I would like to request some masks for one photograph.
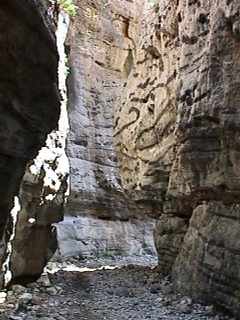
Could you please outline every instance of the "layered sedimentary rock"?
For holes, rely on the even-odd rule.
[[[239,18],[240,6],[239,1],[186,1],[182,0],[170,1],[161,0],[156,2],[155,7],[147,11],[142,19],[140,35],[134,60],[121,103],[117,106],[115,130],[116,143],[120,162],[121,175],[126,188],[145,191],[147,199],[149,191],[153,191],[161,201],[160,209],[162,214],[155,232],[155,236],[159,257],[159,262],[164,272],[171,273],[178,289],[199,298],[223,305],[239,316],[239,257],[240,247],[238,239],[240,230],[239,225],[239,158],[239,120],[240,86],[238,76],[240,65],[240,22]]]
[[[0,100],[1,115],[0,124],[0,181],[1,213],[0,218],[1,258],[0,265],[10,252],[5,252],[6,244],[11,235],[13,222],[10,213],[15,204],[19,212],[18,199],[20,185],[27,163],[35,157],[39,149],[45,142],[47,134],[57,126],[60,108],[57,74],[58,56],[53,25],[46,15],[46,8],[41,1],[21,1],[9,0],[2,1],[0,10],[1,22],[0,36],[1,55],[0,64],[1,74],[0,87],[1,85]],[[7,221],[9,221],[8,229],[5,229]],[[4,228],[6,232],[3,239]]]
[[[162,217],[157,226],[161,231],[162,239],[157,239],[156,244],[160,258],[160,263],[164,269],[169,270],[178,252],[180,244],[186,230],[184,219],[174,216],[176,204],[172,201],[166,202],[169,183],[169,178],[176,152],[176,145],[175,126],[177,118],[177,107],[176,103],[177,87],[178,49],[178,23],[176,14],[177,10],[177,2],[172,2],[166,9],[162,1],[159,6],[151,8],[145,3],[145,14],[140,22],[139,37],[136,46],[133,68],[128,78],[127,84],[122,94],[122,99],[117,103],[115,114],[115,129],[114,133],[120,166],[120,171],[124,187],[132,190],[132,194],[142,192],[145,200],[155,201],[159,216],[163,211],[172,216]],[[159,12],[165,12],[164,8],[168,13],[163,20]]]
[[[178,288],[184,292],[191,295],[195,298],[213,303],[217,303],[233,312],[239,319],[239,294],[240,290],[239,283],[239,269],[240,259],[239,252],[240,244],[239,240],[240,232],[240,224],[239,220],[240,204],[224,204],[223,201],[211,201],[202,204],[194,209],[188,230],[185,236],[183,245],[174,265],[173,274]]]
[[[77,9],[77,15],[74,19],[69,37],[70,47],[69,57],[70,69],[68,84],[69,96],[69,106],[70,130],[67,147],[71,170],[70,177],[70,195],[65,214],[65,221],[57,227],[61,255],[78,255],[83,256],[117,254],[135,254],[148,253],[155,254],[152,240],[145,240],[145,233],[150,234],[153,227],[154,221],[151,217],[147,218],[147,214],[154,215],[154,207],[134,203],[130,196],[124,193],[120,181],[116,156],[113,146],[113,122],[114,104],[121,93],[122,87],[131,70],[133,58],[138,17],[142,2],[116,1],[82,1],[76,1]],[[135,235],[135,246],[129,245]],[[146,228],[142,225],[146,221]],[[146,248],[141,250],[140,246]]]

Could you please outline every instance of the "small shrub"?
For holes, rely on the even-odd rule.
[[[68,13],[69,16],[75,16],[77,13],[77,8],[75,4],[74,6],[73,0],[57,0],[57,2],[62,10],[63,10],[67,13]]]

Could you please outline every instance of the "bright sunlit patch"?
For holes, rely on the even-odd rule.
[[[7,297],[7,293],[2,291],[0,291],[0,304],[6,303],[5,302]]]
[[[7,286],[10,282],[12,278],[12,273],[10,269],[10,263],[12,251],[12,243],[15,237],[17,220],[18,214],[20,212],[21,208],[20,202],[18,197],[16,195],[14,198],[14,204],[12,209],[10,213],[11,217],[12,217],[13,227],[12,233],[8,242],[6,251],[7,255],[6,259],[3,264],[2,266],[2,270],[4,274],[4,285]]]
[[[69,272],[91,272],[103,270],[113,270],[119,268],[116,266],[103,266],[95,268],[81,267],[79,267],[73,264],[71,264],[65,267],[57,266],[50,268],[46,267],[45,270],[45,272],[53,274],[56,273],[61,270]]]
[[[104,266],[96,268],[80,267],[78,267],[74,265],[70,265],[68,266],[63,269],[64,271],[73,272],[91,272],[99,270],[113,270],[117,268],[116,266]]]
[[[36,223],[36,219],[35,218],[31,218],[27,221],[31,224],[32,224]]]
[[[57,193],[60,189],[63,179],[69,175],[69,162],[65,152],[66,140],[69,129],[69,123],[67,109],[67,97],[66,76],[67,74],[66,57],[64,44],[66,39],[70,21],[68,14],[62,11],[59,15],[58,20],[58,27],[56,32],[57,46],[59,55],[58,74],[59,89],[62,96],[60,116],[58,124],[58,131],[53,131],[48,135],[45,146],[40,150],[38,155],[35,159],[33,164],[30,168],[31,173],[36,176],[40,176],[42,169],[44,173],[44,180],[43,188],[46,190],[50,190],[41,203],[42,205],[45,201],[51,201],[56,197]],[[69,190],[67,190],[65,194],[65,200],[69,194]],[[69,182],[68,187],[69,189]]]

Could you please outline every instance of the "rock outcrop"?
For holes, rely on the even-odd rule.
[[[154,246],[150,236],[154,223],[154,207],[135,203],[129,195],[125,194],[120,181],[116,156],[113,146],[113,123],[114,105],[131,70],[135,43],[134,39],[137,34],[137,23],[142,1],[137,2],[121,1],[98,1],[82,0],[76,2],[77,8],[77,15],[74,20],[69,37],[70,47],[69,57],[70,71],[68,80],[70,131],[67,146],[67,152],[70,162],[70,196],[65,212],[65,221],[57,226],[60,252],[63,256],[74,255],[82,256],[127,255],[155,254]],[[134,245],[130,244],[135,236]],[[142,225],[146,222],[146,226]]]
[[[239,154],[239,120],[240,85],[238,80],[240,45],[240,2],[223,0],[211,1],[161,0],[155,2],[155,6],[144,15],[133,61],[133,66],[115,116],[115,135],[124,187],[133,190],[143,190],[147,197],[154,191],[159,201],[159,208],[161,215],[155,233],[160,265],[164,272],[171,273],[178,289],[197,298],[213,302],[228,308],[239,317],[239,259],[240,245],[238,240],[240,231],[239,220],[240,187]]]
[[[12,235],[13,223],[10,213],[18,210],[18,198],[20,185],[25,172],[26,165],[37,155],[39,149],[44,145],[47,135],[52,129],[56,128],[60,110],[60,97],[58,89],[58,79],[57,75],[58,57],[53,25],[46,15],[46,8],[41,1],[26,1],[9,0],[1,2],[0,14],[1,22],[0,36],[1,55],[0,64],[1,74],[0,87],[1,85],[0,102],[1,113],[0,126],[0,182],[1,213],[0,217],[1,259],[0,266],[4,260],[8,259],[10,246],[6,251],[6,243]],[[15,204],[17,208],[12,210]]]
[[[19,194],[20,206],[14,237],[12,241],[11,254],[8,259],[11,266],[11,274],[14,279],[18,278],[29,279],[38,277],[42,272],[47,262],[55,252],[57,248],[56,228],[52,224],[63,220],[64,208],[68,194],[69,166],[68,160],[65,151],[67,134],[69,129],[67,111],[66,78],[67,69],[66,62],[65,43],[70,21],[68,14],[62,10],[57,13],[56,28],[56,36],[57,48],[59,56],[58,67],[58,85],[61,96],[61,110],[59,120],[56,128],[48,135],[44,145],[32,162],[28,163]],[[54,15],[49,16],[52,19]]]

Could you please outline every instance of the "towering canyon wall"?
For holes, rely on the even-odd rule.
[[[82,0],[76,1],[77,9],[77,15],[74,19],[69,36],[70,49],[69,56],[70,73],[68,78],[70,130],[67,146],[67,151],[70,162],[70,197],[66,208],[64,221],[57,226],[60,252],[63,256],[76,255],[83,256],[136,255],[155,254],[152,236],[152,232],[155,222],[153,218],[146,216],[153,213],[154,209],[150,206],[143,206],[134,202],[129,195],[125,194],[120,181],[116,156],[113,146],[113,121],[114,105],[131,70],[135,45],[135,37],[137,36],[138,16],[141,10],[141,1],[137,2],[121,1],[98,1]]]
[[[38,150],[44,145],[47,135],[52,129],[56,128],[60,109],[60,100],[57,76],[58,56],[54,32],[54,27],[46,14],[46,8],[41,1],[21,1],[10,0],[1,2],[0,13],[1,21],[0,36],[1,56],[0,63],[1,75],[0,84],[1,88],[0,95],[0,106],[1,110],[0,127],[0,206],[1,210],[0,221],[0,236],[1,240],[0,265],[4,264],[1,274],[1,283],[3,279],[3,274],[9,272],[10,263],[9,256],[12,247],[5,245],[11,237],[14,221],[19,210],[19,190],[26,166],[37,154]],[[16,269],[20,266],[16,264]]]
[[[153,6],[153,1],[104,1],[78,0],[78,14],[73,23],[69,38],[71,46],[69,54],[70,73],[68,82],[69,98],[70,132],[67,147],[71,170],[71,193],[63,222],[57,226],[60,253],[64,255],[122,255],[155,254],[151,235],[156,219],[155,240],[161,269],[164,273],[171,274],[177,289],[198,299],[216,303],[229,309],[239,318],[240,292],[240,245],[239,122],[240,84],[239,80],[240,58],[240,5],[238,0],[157,0]],[[36,275],[40,273],[55,242],[51,243],[51,224],[62,219],[67,175],[61,176],[58,194],[52,195],[51,182],[47,190],[43,188],[45,171],[34,177],[31,171],[32,161],[46,141],[47,134],[57,127],[60,102],[57,79],[58,58],[54,28],[47,16],[47,10],[41,1],[29,0],[3,0],[0,9],[1,25],[0,34],[1,55],[0,130],[0,178],[1,214],[0,218],[1,258],[5,274],[11,266],[12,276]],[[11,247],[7,247],[6,242],[12,238],[13,220],[19,210],[21,215]],[[55,169],[57,162],[53,159],[47,163]],[[114,136],[117,154],[112,146]]]
[[[65,46],[64,46],[68,31],[70,19],[67,13],[63,10],[56,12],[52,11],[52,8],[47,1],[48,5],[44,7],[44,12],[47,18],[49,18],[53,24],[52,26],[55,32],[57,48],[59,57],[58,62],[58,89],[61,96],[61,103],[59,120],[56,128],[49,133],[44,144],[33,161],[28,162],[21,186],[19,194],[20,205],[15,229],[12,236],[12,240],[8,245],[10,251],[4,265],[4,269],[11,265],[11,275],[13,279],[20,278],[29,279],[36,278],[41,274],[46,264],[55,252],[57,248],[57,243],[56,230],[53,224],[63,220],[64,208],[69,191],[68,187],[69,173],[69,163],[65,152],[66,144],[66,139],[69,127],[68,121],[67,110],[66,73],[67,72]]]
[[[188,0],[161,0],[150,10],[145,11],[141,24],[141,28],[131,71],[121,101],[117,106],[115,117],[115,136],[124,187],[133,190],[143,190],[150,198],[153,191],[161,203],[159,209],[161,213],[155,233],[155,238],[161,269],[167,273],[171,273],[177,288],[197,298],[217,303],[233,311],[239,318],[240,240],[239,180],[240,176],[239,149],[239,122],[240,86],[239,82],[240,54],[240,6],[239,1],[218,0],[214,1]]]

